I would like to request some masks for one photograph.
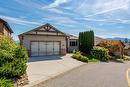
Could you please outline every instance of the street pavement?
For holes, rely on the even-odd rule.
[[[108,63],[90,63],[83,65],[80,67],[78,67],[78,68],[65,73],[65,74],[59,76],[44,83],[39,85],[39,87],[128,87],[128,83],[126,77],[126,72],[129,67],[130,69],[130,62],[121,63],[115,62],[110,62]]]

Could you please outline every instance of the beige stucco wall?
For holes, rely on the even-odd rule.
[[[23,43],[22,44],[29,52],[30,50],[30,46],[31,48],[30,43],[32,41],[60,41],[61,43],[61,54],[64,54],[62,55],[66,54],[66,38],[62,36],[63,37],[59,36],[41,36],[37,35],[39,36],[35,35],[24,35],[23,42],[22,40]]]

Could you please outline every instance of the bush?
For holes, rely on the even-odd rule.
[[[98,59],[102,61],[106,61],[110,59],[111,57],[109,55],[109,50],[101,47],[94,47],[91,52],[91,54],[93,57]]]
[[[14,82],[13,81],[9,79],[10,80],[1,78],[0,81],[0,87],[14,87]]]
[[[18,77],[25,73],[27,66],[26,64],[28,57],[26,50],[22,47],[18,45],[13,41],[8,38],[4,37],[0,37],[0,77],[9,78],[13,78]]]
[[[80,55],[82,54],[78,51],[79,52],[75,52],[72,57],[73,58],[79,60],[83,62],[88,62],[88,58],[86,56]]]
[[[130,57],[128,56],[123,56],[123,60],[126,61],[130,61]]]
[[[115,56],[116,59],[122,59],[124,61],[130,61],[130,57],[128,56],[122,56],[124,57],[120,56]]]

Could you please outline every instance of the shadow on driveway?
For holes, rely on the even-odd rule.
[[[49,61],[54,60],[62,60],[63,58],[62,57],[64,56],[54,55],[49,56],[51,55],[47,56],[38,56],[30,57],[28,61],[29,62],[33,62],[42,61],[46,61],[51,60]]]

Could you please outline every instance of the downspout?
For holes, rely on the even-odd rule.
[[[66,52],[69,52],[68,47],[68,41],[69,37],[67,35],[66,38]]]

